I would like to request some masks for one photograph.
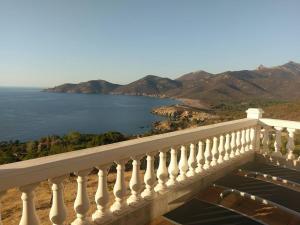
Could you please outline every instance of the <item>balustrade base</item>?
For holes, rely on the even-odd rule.
[[[126,205],[125,200],[123,203],[115,202],[110,208],[111,213],[114,215],[115,215],[119,216],[124,214],[127,213],[128,209],[128,205]]]
[[[112,215],[109,213],[105,213],[97,211],[93,213],[92,217],[92,221],[96,224],[101,224],[101,225],[106,223],[112,220]]]

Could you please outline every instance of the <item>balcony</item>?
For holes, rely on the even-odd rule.
[[[69,217],[66,210],[64,193],[68,193],[68,189],[64,188],[63,182],[70,175],[77,177],[77,189],[74,207],[76,217],[71,219],[73,225],[104,224],[119,224],[138,225],[147,224],[163,215],[170,219],[170,224],[184,224],[184,208],[193,203],[195,197],[204,199],[207,192],[216,192],[221,198],[232,193],[254,201],[260,201],[277,207],[299,219],[300,210],[274,202],[265,198],[267,195],[258,196],[250,192],[239,191],[242,187],[239,182],[235,184],[226,182],[226,177],[230,177],[233,171],[237,171],[247,177],[259,176],[263,179],[278,182],[295,188],[298,194],[295,198],[299,198],[300,183],[262,172],[252,171],[261,169],[263,164],[279,168],[291,169],[296,177],[300,175],[299,157],[294,154],[296,130],[300,130],[300,122],[262,118],[262,109],[247,109],[247,118],[243,119],[153,136],[72,152],[0,166],[0,193],[3,200],[8,189],[18,188],[21,196],[22,210],[19,224],[24,225],[54,224],[61,225],[67,223]],[[41,221],[37,213],[35,195],[35,189],[42,182],[49,180],[51,188],[51,204],[48,221]],[[89,196],[87,190],[87,180],[91,172],[96,169],[98,174],[98,184],[94,188],[94,196]],[[109,173],[115,176],[113,193],[109,192],[107,177]],[[180,214],[183,222],[177,222],[174,218]],[[89,213],[91,205],[97,206],[93,213]],[[126,183],[125,174],[130,174],[130,181]],[[213,202],[216,209],[221,210],[217,202]],[[205,207],[205,203],[197,202],[198,206]],[[198,218],[199,225],[202,218]]]

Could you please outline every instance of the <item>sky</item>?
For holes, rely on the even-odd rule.
[[[123,84],[131,82],[149,74],[172,78],[176,78],[181,75],[192,71],[203,70],[214,73],[232,70],[253,69],[262,64],[266,66],[274,66],[286,63],[290,60],[300,62],[300,0],[294,0],[171,0],[61,0],[0,0],[0,86],[16,86],[49,87],[65,83],[75,83],[95,79],[103,79],[111,82]]]

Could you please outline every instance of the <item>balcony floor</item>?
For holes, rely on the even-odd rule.
[[[258,179],[255,177],[245,177],[236,170],[230,174],[216,181],[215,184],[221,186],[212,186],[205,190],[200,192],[200,194],[187,203],[176,209],[166,214],[161,218],[153,222],[151,225],[175,225],[179,224],[186,225],[210,225],[223,224],[221,225],[256,224],[293,225],[300,224],[300,190],[288,188],[285,184],[281,185],[277,182]],[[300,172],[276,166],[252,162],[240,167],[243,171],[262,173],[282,178],[300,185]],[[229,189],[235,189],[275,203],[286,208],[279,207],[272,205],[266,205],[261,202],[249,199],[239,196],[232,196],[235,194],[220,200],[219,196],[223,191]]]

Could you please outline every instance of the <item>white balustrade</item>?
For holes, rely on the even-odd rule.
[[[188,163],[187,154],[187,150],[185,146],[183,144],[180,149],[180,156],[179,167],[180,173],[177,179],[180,182],[185,182],[187,179]]]
[[[189,169],[187,173],[188,178],[189,177],[193,177],[194,175],[195,177],[197,164],[196,157],[195,144],[191,143],[193,144],[190,144],[190,149],[188,161]]]
[[[171,187],[175,186],[177,183],[177,178],[179,171],[177,157],[177,149],[175,148],[171,148],[170,153],[170,161],[168,169],[169,175],[169,179],[167,183],[168,186]]]
[[[100,224],[105,222],[109,220],[110,218],[110,213],[108,205],[109,201],[109,194],[107,184],[107,179],[108,171],[111,165],[112,164],[108,164],[108,165],[99,166],[97,167],[98,171],[98,185],[97,190],[95,196],[95,200],[97,208],[95,212],[93,213],[92,218],[93,222]]]
[[[39,218],[37,217],[34,199],[35,198],[34,191],[37,185],[38,184],[31,184],[29,185],[28,185],[20,187],[20,191],[22,192],[21,200],[22,198],[23,205],[22,216],[19,225],[39,225],[40,223]]]
[[[294,149],[295,149],[294,136],[296,130],[291,128],[289,128],[287,129],[288,133],[288,140],[286,148],[287,150],[287,160],[291,160],[295,159],[295,157],[293,153]]]
[[[286,160],[290,160],[292,161],[296,159],[296,158],[293,152],[295,149],[295,132],[300,129],[300,122],[283,120],[263,118],[259,120],[259,125],[256,126],[260,127],[263,126],[264,128],[263,133],[262,144],[263,146],[261,152],[264,154],[270,154],[269,147],[270,140],[269,137],[269,132],[272,127],[274,127],[275,133],[274,147],[275,151],[271,153],[272,157],[286,158]],[[288,134],[283,138],[287,140],[286,148],[287,152],[287,154],[283,156],[281,152],[282,144],[282,132],[285,128]]]
[[[80,171],[76,173],[77,177],[77,193],[76,198],[74,204],[74,209],[76,213],[76,217],[77,217],[72,223],[72,225],[90,225],[90,223],[87,217],[86,213],[88,212],[90,204],[89,201],[87,190],[87,177],[92,169],[88,169],[86,170]]]
[[[158,183],[156,187],[155,186],[155,191],[161,193],[161,194],[167,191],[167,183],[166,185],[168,178],[168,171],[166,163],[166,150],[162,151],[160,151],[159,156],[159,165],[157,171],[157,175]]]
[[[127,200],[128,205],[131,206],[136,206],[142,203],[141,198],[141,192],[142,188],[141,183],[140,164],[141,164],[140,161],[142,157],[140,156],[135,156],[133,157],[132,158],[132,173],[131,178],[129,184],[129,186],[131,190],[131,194],[129,198]]]
[[[211,154],[211,141],[210,139],[206,139],[206,143],[204,155],[205,159],[205,163],[203,167],[204,170],[208,170],[210,168]]]
[[[281,150],[282,144],[281,140],[282,132],[283,128],[281,127],[274,127],[275,131],[275,135],[274,148],[274,153],[273,151],[272,156],[274,156],[281,157],[282,155]]]
[[[155,191],[154,189],[156,181],[154,169],[154,153],[152,152],[147,154],[147,159],[146,157],[147,162],[146,173],[145,171],[144,177],[145,189],[142,193],[142,197],[147,200],[150,200],[154,198],[155,196]]]
[[[225,151],[225,153],[224,160],[227,161],[230,159],[230,134],[226,134],[225,147],[224,145]]]
[[[64,203],[64,191],[63,180],[67,177],[65,176],[61,176],[59,177],[53,178],[49,180],[52,185],[52,205],[50,211],[49,218],[53,225],[63,225],[66,219],[67,214],[66,211],[66,207]]]
[[[115,161],[117,165],[116,169],[117,169],[116,179],[113,191],[115,198],[115,200],[113,204],[110,209],[112,213],[118,215],[122,214],[125,210],[127,205],[126,204],[126,197],[127,191],[125,181],[125,176],[124,171],[125,173],[125,162],[126,164],[127,160],[123,159]]]
[[[217,161],[219,164],[223,163],[224,151],[225,151],[224,146],[224,135],[220,135],[220,141],[218,149],[219,156]]]
[[[199,141],[198,144],[198,150],[196,158],[197,162],[196,174],[197,173],[201,173],[203,171],[204,159],[204,145],[202,141]]]

